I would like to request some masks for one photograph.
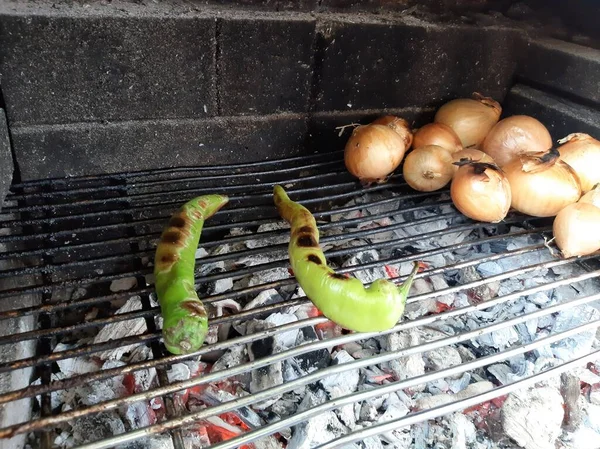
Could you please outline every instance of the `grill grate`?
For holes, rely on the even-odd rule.
[[[34,417],[0,428],[1,438],[32,432],[39,437],[46,431],[90,415],[117,409],[128,404],[160,398],[167,409],[163,422],[80,446],[90,449],[108,448],[154,434],[168,432],[176,448],[183,448],[181,427],[225,412],[241,409],[332,375],[462,343],[536,319],[597,302],[600,298],[598,255],[575,259],[539,258],[539,254],[549,254],[551,246],[543,240],[551,236],[551,221],[511,214],[500,224],[475,223],[465,218],[452,207],[447,190],[430,193],[414,192],[396,175],[387,184],[362,189],[345,171],[339,153],[306,156],[249,164],[160,170],[104,176],[30,182],[15,185],[0,216],[0,330],[16,320],[18,330],[0,332],[2,352],[0,375],[23,375],[39,381],[0,390],[0,405],[30,398]],[[230,279],[235,282],[233,289],[217,294],[201,296],[208,305],[230,298],[245,304],[264,290],[297,286],[292,276],[248,286],[240,281],[253,275],[287,267],[287,227],[259,232],[259,226],[280,221],[272,202],[272,186],[277,183],[285,185],[291,197],[310,208],[318,221],[328,260],[345,260],[367,250],[389,250],[385,258],[337,268],[337,272],[357,274],[365,270],[394,264],[410,268],[410,261],[442,260],[438,256],[453,255],[454,263],[437,266],[432,262],[417,278],[430,279],[436,275],[457,279],[467,270],[485,263],[512,260],[518,262],[515,269],[411,295],[408,302],[414,305],[446,295],[456,295],[528,274],[555,269],[554,277],[541,284],[523,284],[519,290],[496,296],[485,301],[401,321],[394,329],[378,334],[342,334],[304,344],[242,364],[181,381],[168,381],[167,369],[178,362],[214,354],[291,331],[328,322],[322,317],[313,317],[209,344],[192,356],[175,356],[164,353],[155,319],[160,312],[153,299],[150,264],[158,236],[172,210],[194,195],[216,192],[229,194],[230,203],[206,223],[199,246],[210,253],[197,261],[196,281],[200,284]],[[477,326],[396,351],[381,351],[373,356],[338,365],[331,365],[269,389],[184,414],[173,403],[172,393],[222,380],[304,354],[411,329],[444,328],[452,319],[470,317]],[[458,374],[477,370],[599,327],[600,320],[594,319],[519,345],[513,345],[459,365],[392,382],[333,399],[214,446],[229,449],[277,432],[324,412],[349,404]],[[352,432],[320,447],[336,447],[478,404],[600,357],[599,351],[593,347],[553,367],[491,391]],[[157,367],[158,387],[58,413],[50,408],[51,396],[86,384]],[[149,346],[153,358],[52,380],[58,362],[129,346]],[[479,313],[540,292],[550,293],[562,287],[562,300],[490,325]],[[308,303],[307,298],[289,295],[280,303],[264,305],[213,319],[211,325],[238,323]],[[135,335],[94,343],[89,339],[107,326],[121,322],[133,323],[142,318],[146,329]],[[251,257],[262,257],[264,262],[200,275],[201,265],[238,262]],[[419,248],[419,242],[440,240],[459,233],[464,238],[428,249]],[[266,243],[222,253],[210,252],[225,244],[232,247],[262,238]],[[132,297],[139,297],[141,308],[116,315],[114,311]],[[414,235],[397,234],[391,238],[376,238],[382,234],[409,228],[424,230]],[[404,219],[370,228],[363,226],[395,215]],[[132,289],[114,292],[115,282],[131,279]],[[533,244],[511,248],[512,240],[528,237]],[[348,214],[377,207],[379,211],[363,217]],[[449,226],[431,230],[429,225],[445,220]],[[247,228],[253,232],[241,235],[230,232],[235,228]],[[491,255],[480,250],[486,245],[499,249]],[[53,447],[49,437],[39,440],[42,447]],[[32,351],[13,349],[29,342]],[[57,351],[57,344],[80,342]],[[353,246],[341,245],[354,239],[359,243]],[[354,229],[348,232],[335,233],[341,227]],[[401,282],[406,276],[393,277]]]

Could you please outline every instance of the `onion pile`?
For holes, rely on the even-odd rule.
[[[409,186],[418,191],[428,192],[440,189],[450,182],[457,168],[452,164],[453,160],[452,155],[447,149],[437,145],[428,145],[417,148],[408,154],[403,165],[403,175],[405,180]]]
[[[557,142],[562,145],[558,149],[561,159],[570,165],[578,175],[581,182],[582,190],[584,193],[589,191],[595,184],[600,183],[600,142],[587,134],[581,133],[572,133]]]
[[[452,181],[450,191],[452,200],[457,209],[466,216],[475,220],[494,223],[502,220],[506,217],[511,205],[511,188],[506,177],[500,168],[493,164],[478,162],[463,161],[454,163],[459,167]]]
[[[388,124],[372,124],[355,127],[345,147],[344,159],[347,170],[363,183],[376,182],[384,182],[387,178],[400,164],[406,152],[412,142],[412,135],[406,121],[395,117],[391,119],[385,118]]]
[[[589,203],[595,205],[595,206],[600,208],[600,184],[596,184],[593,188],[580,198],[579,202],[582,203]]]
[[[559,153],[555,148],[547,152],[521,155],[507,165],[503,169],[510,184],[512,193],[512,207],[519,212],[536,217],[549,217],[557,215],[567,205],[577,202],[582,194],[580,182],[578,176],[570,166],[559,158]]]
[[[478,148],[494,125],[498,122],[502,111],[500,104],[491,98],[485,97],[475,92],[472,99],[464,98],[452,100],[440,107],[434,118],[434,122],[446,125],[453,129],[456,134],[459,138],[464,148],[471,147]]]
[[[413,146],[414,148],[418,148],[429,145],[436,145],[447,149],[452,153],[463,150],[461,141],[452,128],[442,123],[429,123],[417,130],[414,135]]]
[[[482,146],[482,150],[493,158],[501,168],[510,162],[516,157],[522,154],[529,153],[537,153],[547,151],[552,147],[552,139],[546,127],[540,122],[533,117],[522,115],[514,115],[506,118],[500,121],[494,126],[486,137]]]

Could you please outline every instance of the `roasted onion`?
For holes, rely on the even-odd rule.
[[[416,149],[428,145],[437,145],[447,149],[452,153],[462,150],[462,145],[460,140],[452,128],[442,123],[429,123],[418,129],[413,136],[413,148]]]
[[[445,148],[435,145],[429,145],[412,150],[406,157],[403,167],[403,175],[405,180],[409,186],[416,190],[425,192],[434,191],[442,188],[450,182],[457,168],[451,163],[453,162],[451,153]]]
[[[376,124],[370,124],[356,127],[345,146],[344,158],[346,167],[350,173],[364,182],[383,182],[400,164],[404,156],[407,147],[406,142],[401,136],[388,126]]]
[[[582,256],[590,254],[600,249],[600,209],[592,204],[588,203],[578,202],[579,203],[570,204],[560,210],[554,220],[553,227],[553,232],[556,243],[564,257]]]
[[[492,157],[498,166],[503,167],[520,154],[541,152],[548,151],[552,146],[552,139],[546,127],[539,121],[533,117],[522,115],[515,115],[506,118],[498,122],[490,131],[486,137],[481,148],[484,152]]]
[[[578,202],[583,202],[592,204],[600,208],[600,184],[596,184],[595,186],[581,197]]]
[[[376,124],[385,125],[389,127],[395,131],[405,141],[405,145],[406,149],[410,148],[413,141],[413,134],[409,125],[409,124],[405,119],[391,115],[387,115],[379,118],[372,122],[372,124]]]
[[[470,148],[468,149],[464,149],[453,154],[453,161],[458,162],[462,160],[462,159],[466,159],[475,162],[481,162],[494,164],[494,160],[488,155],[477,149]]]
[[[475,220],[494,223],[503,220],[509,211],[511,204],[511,188],[506,177],[500,168],[493,164],[477,162],[471,162],[464,160],[454,164],[460,166],[453,178],[450,189],[451,197],[456,208],[464,215]]]
[[[440,107],[435,116],[434,122],[444,124],[453,129],[461,141],[463,147],[473,147],[478,148],[494,125],[498,122],[502,111],[500,104],[491,98],[485,97],[475,92],[472,98],[464,98],[452,100]]]
[[[581,196],[581,188],[579,179],[573,169],[563,161],[559,159],[559,153],[555,148],[547,152],[521,155],[515,159],[503,168],[511,187],[512,197],[512,207],[522,213],[538,217],[547,217],[554,216],[567,205],[577,202]]]
[[[581,133],[572,133],[557,142],[562,145],[558,149],[561,159],[570,165],[578,175],[581,182],[582,190],[584,193],[589,191],[596,184],[600,182],[600,142],[587,134]]]

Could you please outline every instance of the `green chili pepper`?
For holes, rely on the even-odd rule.
[[[327,265],[324,255],[319,245],[319,232],[313,215],[303,206],[291,200],[281,186],[277,185],[274,188],[274,201],[279,213],[291,226],[291,237],[288,249],[290,260],[295,277],[307,296],[326,317],[344,328],[359,332],[373,332],[386,330],[396,325],[404,311],[407,296],[419,266],[417,262],[405,283],[398,285],[386,279],[378,279],[366,288],[357,278],[349,278],[335,272]]]
[[[168,351],[176,355],[194,352],[202,346],[208,330],[208,318],[206,309],[196,293],[194,285],[195,254],[205,220],[212,216],[229,201],[228,196],[216,195],[208,195],[195,198],[187,202],[171,217],[167,226],[163,231],[156,249],[154,265],[155,287],[163,319],[163,336],[165,345]]]

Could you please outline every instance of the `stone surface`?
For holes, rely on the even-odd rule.
[[[515,31],[496,27],[446,26],[435,25],[412,17],[393,22],[373,16],[362,16],[360,20],[339,15],[339,19],[320,24],[320,44],[323,57],[315,104],[318,111],[382,108],[402,108],[411,106],[428,107],[438,107],[446,101],[461,96],[470,96],[475,90],[501,101],[511,84],[519,48],[520,34]]]
[[[307,130],[304,115],[282,114],[276,116],[224,118],[193,120],[137,121],[108,124],[92,124],[21,126],[12,128],[13,144],[23,180],[141,170],[182,166],[211,165],[272,159],[299,154],[304,151],[302,144]]]
[[[275,18],[225,19],[219,23],[219,41],[220,55],[218,61],[219,87],[221,102],[221,110],[223,115],[287,112],[304,112],[308,109],[310,83],[312,78],[313,48],[315,21],[308,15],[300,15],[284,20]]]
[[[214,66],[215,52],[215,18],[146,16],[129,17],[96,15],[90,16],[51,15],[1,14],[4,10],[0,7],[0,68],[2,89],[10,123],[43,124],[94,121],[185,117],[199,117],[216,114]]]
[[[4,110],[0,109],[0,210],[2,209],[4,200],[9,190],[13,177],[14,166],[13,165],[13,161],[5,114]]]
[[[520,62],[518,72],[521,77],[535,83],[547,86],[577,96],[586,100],[600,103],[600,77],[592,75],[600,72],[600,50],[582,46],[554,39],[541,39],[528,42],[527,51]]]
[[[518,114],[525,114],[533,116],[542,122],[548,129],[555,144],[557,140],[569,134],[578,132],[587,133],[593,136],[600,136],[600,112],[596,110],[541,91],[518,83],[510,91],[503,105],[503,116]]]

